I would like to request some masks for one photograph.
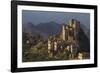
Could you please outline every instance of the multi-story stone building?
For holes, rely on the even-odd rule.
[[[50,39],[49,37],[48,42],[48,52],[50,56],[53,56],[53,54],[57,53],[58,50],[64,49],[68,47],[69,47],[70,54],[70,58],[73,58],[71,59],[75,58],[76,55],[78,50],[79,44],[78,46],[79,41],[78,38],[79,34],[78,33],[80,29],[80,22],[74,19],[73,19],[66,25],[62,25],[62,29],[60,35],[59,33],[59,37],[53,37],[53,39]],[[62,41],[63,42],[67,45],[63,47],[62,43],[63,45]]]
[[[76,20],[72,19],[69,23],[68,25],[62,25],[62,34],[61,32],[62,36],[62,39],[65,41],[72,41],[76,39],[78,34],[78,32],[80,28],[79,24],[80,26],[80,23]]]

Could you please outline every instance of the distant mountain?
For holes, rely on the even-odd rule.
[[[47,39],[48,36],[46,36],[48,35],[38,30],[35,25],[31,23],[26,23],[28,24],[23,24],[23,29],[22,27],[23,32],[25,32],[31,35],[32,36],[39,35],[43,36],[42,37]]]
[[[31,23],[23,24],[23,32],[26,32],[34,36],[34,35],[39,34],[45,39],[46,39],[50,36],[54,36],[59,33],[61,29],[61,25],[55,22],[51,21],[52,22],[42,23],[35,25]]]
[[[61,25],[55,22],[51,21],[52,22],[42,23],[38,24],[36,27],[36,28],[49,36],[53,36],[59,33],[61,29]]]
[[[36,29],[34,25],[35,24],[29,23],[25,24],[23,24],[22,27],[22,31],[25,32],[30,33],[28,32],[32,33],[34,29]]]

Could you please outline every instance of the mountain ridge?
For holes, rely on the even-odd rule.
[[[23,27],[23,32],[32,33],[34,34],[35,33],[41,34],[43,37],[47,39],[49,36],[55,36],[55,35],[60,33],[62,26],[62,25],[57,23],[53,21],[49,21],[51,22],[41,23],[40,23],[36,25],[32,23],[28,22],[30,23],[23,24],[22,29]],[[85,25],[82,24],[80,25],[83,31],[88,38],[90,37],[89,31],[90,33],[89,29],[87,29]]]

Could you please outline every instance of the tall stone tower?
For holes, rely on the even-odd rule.
[[[54,51],[57,51],[57,42],[55,40],[54,45]]]
[[[51,42],[52,41],[48,40],[48,53],[50,53],[51,47]]]
[[[65,30],[65,26],[63,24],[62,29],[62,38],[65,42],[65,34],[66,34]]]

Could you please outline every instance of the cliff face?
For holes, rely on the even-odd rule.
[[[86,34],[85,33],[82,28],[80,28],[79,35],[78,40],[79,38],[79,40],[80,51],[83,51],[90,52],[90,41]]]

